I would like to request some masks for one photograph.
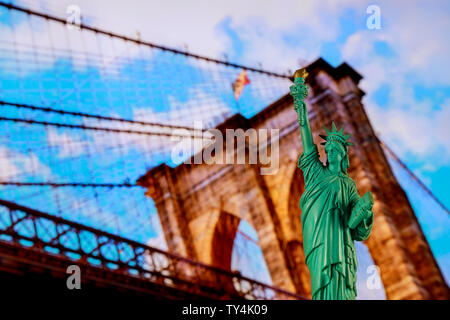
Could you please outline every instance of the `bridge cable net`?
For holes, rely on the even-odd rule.
[[[0,1],[0,124],[2,131],[0,138],[0,199],[11,201],[143,243],[148,243],[162,232],[153,202],[135,182],[146,171],[164,162],[174,167],[170,151],[182,139],[190,146],[195,138],[200,140],[201,132],[213,127],[237,112],[250,117],[285,94],[290,84],[289,76],[193,54],[183,49],[173,49],[147,42],[136,36],[124,36],[82,24],[79,28],[70,28],[63,19]],[[237,102],[231,85],[245,68],[250,81]],[[449,211],[413,178],[410,184],[420,188],[424,201],[442,211]],[[390,157],[390,161],[396,173],[404,170],[399,159]],[[57,2],[50,2],[49,11],[66,12]],[[34,7],[33,2],[21,1],[21,3]],[[201,128],[194,128],[196,122],[201,124]],[[410,197],[416,210],[414,196]],[[191,148],[185,156],[192,154]],[[237,236],[244,241],[248,238]]]
[[[34,11],[8,3],[0,3],[0,171],[0,198],[145,244],[162,232],[153,201],[144,195],[145,190],[136,185],[136,180],[150,169],[162,163],[175,166],[171,152],[174,146],[182,140],[190,146],[194,140],[203,137],[202,132],[217,125],[235,113],[250,117],[274,101],[286,94],[291,83],[288,76],[200,56],[178,49],[167,48],[146,42],[136,37],[122,36],[83,25],[79,28],[69,28],[63,19]],[[232,85],[245,67],[250,82],[236,101]],[[186,159],[193,153],[192,148],[187,148]]]
[[[447,267],[447,261],[443,257],[447,256],[450,237],[448,230],[450,230],[450,218],[449,211],[445,204],[425,185],[431,184],[425,182],[415,174],[411,170],[385,142],[378,139],[384,150],[387,159],[395,176],[406,194],[413,209],[424,234],[440,268],[447,282],[450,282],[450,274]],[[390,145],[394,145],[394,141],[391,141]]]

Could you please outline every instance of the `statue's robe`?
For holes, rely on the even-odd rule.
[[[312,151],[307,154],[302,153],[299,159],[298,166],[303,172],[305,184],[305,190],[300,200],[302,230],[303,234],[303,244],[306,262],[311,276],[312,299],[354,299],[356,295],[356,272],[357,264],[355,251],[354,240],[361,241],[365,240],[371,232],[373,221],[373,212],[359,223],[353,230],[346,226],[352,210],[360,198],[354,181],[345,173],[334,174],[320,161],[316,145]]]

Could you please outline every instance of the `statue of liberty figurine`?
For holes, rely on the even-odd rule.
[[[343,127],[338,131],[333,121],[331,131],[325,128],[327,135],[319,135],[326,141],[321,143],[325,148],[328,162],[324,165],[320,160],[317,147],[313,141],[312,134],[307,114],[307,107],[304,101],[309,89],[305,84],[307,74],[305,68],[295,71],[294,78],[294,84],[290,88],[290,93],[294,98],[294,107],[298,115],[298,121],[301,128],[301,136],[303,151],[298,160],[298,166],[303,172],[305,184],[305,190],[300,199],[301,217],[305,258],[311,277],[312,300],[345,300],[356,299],[356,274],[357,264],[354,241],[362,241],[368,238],[372,228],[373,220],[373,194],[369,191],[361,198],[358,193],[355,183],[346,172],[349,166],[348,147],[353,144],[347,140],[351,135],[344,135]]]

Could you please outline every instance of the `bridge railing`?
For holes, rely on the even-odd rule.
[[[169,287],[190,292],[226,298],[263,299],[304,299],[300,296],[248,278],[239,274],[201,263],[173,254],[118,236],[29,208],[4,200],[0,200],[0,247],[2,242],[36,250],[48,254],[60,256],[73,261],[87,264],[156,283]]]

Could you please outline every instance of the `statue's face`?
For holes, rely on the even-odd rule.
[[[329,163],[336,164],[340,164],[343,159],[345,155],[345,152],[338,142],[332,141],[326,143],[325,147],[325,151],[327,155],[328,164]]]

